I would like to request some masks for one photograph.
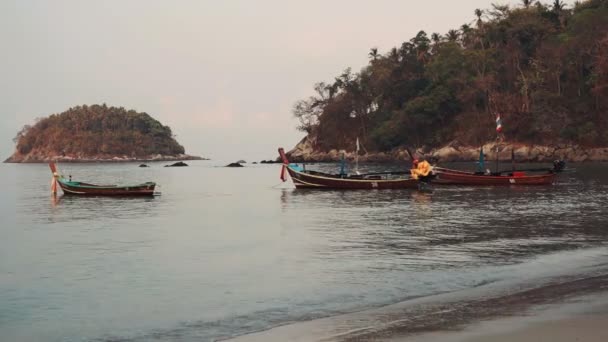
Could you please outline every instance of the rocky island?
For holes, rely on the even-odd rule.
[[[73,107],[64,112],[40,119],[32,126],[27,125],[15,136],[16,150],[5,162],[14,163],[59,161],[64,162],[105,162],[194,160],[202,158],[185,154],[185,149],[175,139],[170,128],[162,124],[146,113],[127,110],[122,107],[110,107],[103,105],[86,105]]]
[[[348,68],[328,82],[316,83],[313,96],[297,101],[292,112],[300,122],[299,129],[307,135],[288,155],[292,161],[322,161],[339,160],[344,150],[347,158],[353,158],[358,140],[361,146],[359,161],[386,161],[409,158],[406,148],[423,157],[440,161],[473,160],[478,159],[480,146],[492,160],[498,147],[500,159],[511,159],[511,150],[519,161],[551,161],[558,158],[573,161],[608,161],[608,2],[604,0],[586,0],[567,7],[562,0],[551,3],[525,1],[521,6],[493,5],[491,9],[470,11],[473,22],[442,34],[422,32],[382,54],[374,47],[368,52],[369,63],[357,73]],[[497,122],[500,117],[501,125],[497,135]]]

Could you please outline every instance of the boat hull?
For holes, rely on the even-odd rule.
[[[295,187],[299,189],[379,189],[418,189],[420,181],[411,178],[395,179],[355,179],[332,177],[328,175],[315,175],[297,171],[288,166],[285,166],[294,183]]]
[[[154,196],[155,187],[156,183],[148,183],[132,186],[102,186],[88,185],[73,186],[65,182],[59,181],[57,182],[65,195],[88,196]]]
[[[537,175],[510,175],[506,176],[488,175],[479,175],[455,170],[441,169],[435,169],[436,177],[433,182],[434,184],[449,185],[467,185],[490,186],[501,186],[524,185],[550,185],[554,183],[557,175],[554,173],[549,173]]]

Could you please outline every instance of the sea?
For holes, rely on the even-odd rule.
[[[527,187],[434,187],[431,193],[412,190],[339,191],[296,190],[291,182],[279,181],[280,165],[245,164],[244,168],[225,168],[223,163],[212,161],[189,161],[190,167],[165,167],[163,162],[150,163],[148,168],[139,168],[137,163],[60,163],[60,171],[72,179],[105,184],[156,181],[160,194],[152,198],[120,198],[52,196],[50,190],[51,172],[46,164],[0,164],[0,341],[214,341],[248,337],[264,331],[263,341],[292,339],[272,332],[279,328],[323,322],[325,329],[317,336],[307,329],[298,329],[298,340],[347,340],[349,332],[375,327],[377,314],[401,304],[405,316],[407,304],[427,300],[449,303],[449,296],[469,293],[458,301],[478,302],[498,292],[512,294],[524,289],[537,290],[563,283],[608,275],[608,163],[571,164],[553,186]],[[406,170],[408,165],[398,164],[361,164],[361,171]],[[338,172],[338,164],[309,164],[306,168]],[[330,323],[354,314],[357,320],[341,320],[344,327]],[[473,170],[474,164],[463,163],[449,166]]]

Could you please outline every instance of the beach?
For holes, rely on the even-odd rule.
[[[486,341],[503,342],[513,341],[528,342],[548,341],[557,342],[570,342],[574,341],[587,342],[599,342],[608,341],[608,294],[603,293],[594,295],[575,298],[559,304],[555,304],[534,309],[513,317],[505,317],[493,320],[475,323],[465,327],[459,331],[445,331],[422,334],[408,337],[398,337],[390,338],[383,341],[403,341],[414,342],[429,341],[482,342]]]
[[[283,326],[258,333],[242,336],[233,340],[240,342],[275,341],[353,341],[413,342],[432,341],[442,342],[525,341],[608,341],[608,276],[579,276],[569,279],[554,279],[544,284],[529,285],[531,288],[515,289],[526,285],[505,284],[482,286],[478,288],[457,293],[442,294],[431,298],[422,298],[380,308],[329,318]]]

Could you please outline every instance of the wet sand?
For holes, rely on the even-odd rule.
[[[459,341],[466,342],[481,342],[485,341],[504,342],[518,341],[523,342],[536,342],[541,341],[564,342],[571,342],[575,341],[584,342],[603,342],[608,341],[608,316],[583,316],[566,319],[533,324],[524,328],[506,332],[487,333],[476,337],[465,338]],[[453,336],[448,336],[446,340],[454,341]],[[426,339],[427,342],[432,339]]]
[[[608,293],[598,295],[588,296],[572,299],[562,303],[545,306],[527,311],[524,315],[503,318],[471,324],[458,331],[446,331],[427,333],[405,337],[395,337],[381,340],[385,342],[420,342],[425,341],[448,342],[482,342],[486,341],[505,342],[515,341],[528,342],[548,341],[555,342],[601,342],[608,341]]]
[[[393,342],[450,341],[475,342],[489,341],[608,341],[608,274],[581,277],[563,278],[539,286],[495,288],[492,284],[461,293],[448,293],[427,298],[414,299],[385,307],[305,322],[300,322],[236,338],[235,341],[338,341],[342,342],[379,341]]]

